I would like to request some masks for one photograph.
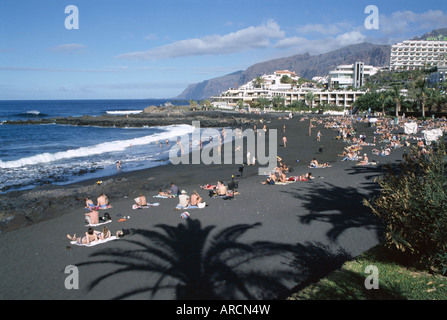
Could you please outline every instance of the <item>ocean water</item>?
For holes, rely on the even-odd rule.
[[[47,184],[66,184],[117,173],[116,163],[120,160],[123,164],[122,171],[133,171],[168,164],[170,147],[165,145],[165,141],[169,140],[172,147],[179,137],[192,132],[193,128],[190,124],[157,127],[129,128],[95,127],[59,125],[7,125],[2,122],[7,120],[28,119],[51,117],[78,117],[83,115],[122,114],[140,113],[147,106],[164,104],[167,100],[77,100],[73,101],[0,101],[0,194],[15,190],[24,190]],[[171,101],[175,105],[188,103]],[[157,141],[163,141],[162,148]]]

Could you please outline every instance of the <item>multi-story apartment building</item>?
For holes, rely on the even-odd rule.
[[[429,40],[407,40],[392,46],[390,60],[390,70],[414,70],[429,67],[436,66],[446,60],[447,56],[447,41]]]
[[[329,81],[331,88],[337,87],[346,88],[348,87],[359,88],[363,86],[365,81],[365,77],[371,76],[375,74],[379,71],[379,68],[368,65],[366,65],[362,62],[358,62],[348,65],[341,65],[337,66],[335,70],[329,72]]]

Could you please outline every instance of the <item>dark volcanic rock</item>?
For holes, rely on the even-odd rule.
[[[155,112],[143,112],[139,114],[134,114],[126,116],[120,115],[105,115],[93,117],[94,116],[71,117],[61,118],[33,119],[10,121],[6,121],[5,124],[18,125],[55,124],[59,124],[81,126],[121,127],[165,126],[179,124],[190,124],[194,121],[200,121],[201,127],[217,127],[236,126],[259,121],[259,115],[254,115],[234,112],[214,111],[180,111],[173,108]]]

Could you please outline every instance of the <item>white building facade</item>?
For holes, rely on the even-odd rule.
[[[446,60],[447,50],[447,41],[409,40],[392,45],[390,60],[390,70],[414,70],[423,68],[436,66]]]
[[[337,87],[346,88],[348,87],[359,88],[363,86],[365,82],[365,78],[371,76],[375,74],[379,71],[379,68],[368,65],[366,65],[362,62],[358,62],[348,65],[343,65],[337,66],[335,70],[329,72],[329,82],[331,88]]]
[[[300,79],[299,78],[296,73],[292,72],[288,70],[281,71],[276,71],[272,74],[260,76],[261,83],[257,83],[259,79],[254,79],[246,84],[239,87],[240,90],[251,90],[259,88],[265,90],[291,90],[293,86],[293,83],[281,83],[281,79],[285,76],[291,79],[291,81],[296,82]]]

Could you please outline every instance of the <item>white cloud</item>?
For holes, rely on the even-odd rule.
[[[77,43],[73,43],[69,44],[64,44],[60,45],[50,48],[50,49],[53,53],[69,55],[74,54],[84,54],[87,47],[85,45]]]
[[[440,10],[432,10],[422,13],[416,13],[408,10],[406,11],[396,11],[389,16],[383,15],[379,15],[379,28],[380,32],[386,35],[395,35],[401,33],[405,33],[418,31],[430,29],[429,31],[447,26],[447,14]]]
[[[302,34],[313,34],[334,35],[349,30],[353,28],[351,23],[346,22],[337,22],[339,23],[326,24],[328,25],[322,24],[307,24],[296,28],[297,33]]]
[[[283,49],[293,48],[300,53],[308,52],[311,54],[319,54],[328,52],[348,45],[355,44],[363,42],[367,37],[358,31],[352,31],[341,34],[336,37],[327,37],[322,39],[310,40],[306,38],[302,37],[293,37],[282,39],[276,44],[276,48]]]
[[[147,51],[125,53],[118,56],[120,58],[144,60],[161,59],[189,56],[228,54],[253,49],[270,47],[270,39],[282,39],[285,35],[276,22],[271,20],[264,24],[255,27],[253,26],[224,35],[211,35],[200,38],[188,39],[179,41],[152,49]]]

